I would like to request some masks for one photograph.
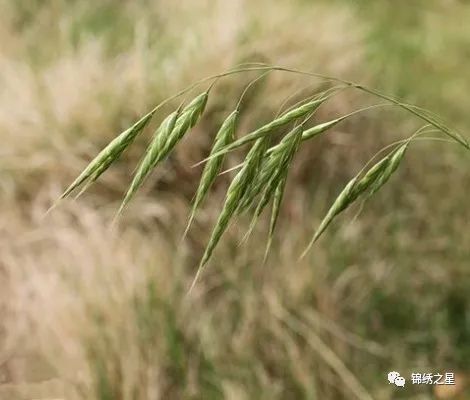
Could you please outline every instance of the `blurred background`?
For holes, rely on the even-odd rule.
[[[302,146],[290,175],[276,235],[266,266],[262,264],[268,221],[263,219],[246,246],[238,246],[250,222],[242,217],[228,230],[191,297],[184,297],[222,204],[228,181],[227,176],[220,178],[184,242],[180,242],[201,170],[190,166],[207,155],[214,133],[255,73],[241,74],[221,81],[215,88],[203,118],[164,165],[155,172],[126,211],[117,229],[110,230],[111,221],[151,132],[146,133],[80,200],[65,202],[46,217],[44,212],[98,151],[116,135],[160,101],[197,80],[247,61],[262,61],[352,79],[433,110],[469,137],[470,2],[464,0],[324,1],[79,0],[0,0],[0,399],[372,399],[470,399],[470,309],[469,154],[452,144],[422,141],[412,147],[396,175],[359,213],[356,206],[339,218],[303,261],[297,259],[329,205],[344,185],[382,146],[410,135],[421,123],[406,113],[391,108],[359,114],[319,139]],[[303,88],[305,97],[317,89],[320,81],[275,71],[253,88],[244,101],[239,136],[273,117],[287,97]],[[395,369],[408,379],[411,373],[455,372],[456,386],[408,385],[401,389],[387,383],[387,373]],[[315,116],[320,122],[377,101],[350,90],[328,101]],[[243,153],[231,155],[226,166],[237,165]]]

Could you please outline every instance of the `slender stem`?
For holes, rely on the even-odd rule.
[[[327,96],[330,92],[339,91],[343,90],[349,87],[344,85],[337,85],[332,87],[321,92],[315,94],[296,102],[283,111],[282,111],[284,107],[292,98],[296,96],[300,93],[306,89],[304,88],[297,90],[286,98],[282,103],[279,108],[275,116],[276,119],[282,113],[280,112],[286,113],[293,109],[301,104]],[[310,87],[314,85],[314,84],[307,86]]]
[[[466,148],[470,150],[470,146],[467,140],[461,136],[458,132],[454,132],[444,125],[436,121],[428,115],[429,111],[425,110],[420,111],[420,107],[404,103],[393,97],[355,82],[323,74],[284,67],[276,65],[270,65],[262,63],[250,63],[247,65],[257,65],[252,67],[238,68],[215,75],[204,78],[196,82],[160,103],[148,113],[150,114],[154,113],[165,104],[204,83],[212,80],[221,78],[240,73],[252,71],[277,71],[293,73],[341,83],[377,97],[384,99],[406,110],[421,119],[429,123]]]

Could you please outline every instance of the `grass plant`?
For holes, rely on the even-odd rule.
[[[217,75],[204,78],[158,105],[115,139],[98,154],[62,195],[61,200],[83,185],[85,189],[99,177],[126,149],[143,130],[159,108],[204,83],[212,82],[211,87],[219,80],[235,74],[254,72],[262,73],[243,92],[236,110],[229,114],[216,135],[209,156],[198,164],[205,163],[193,204],[185,234],[223,166],[225,155],[245,145],[252,145],[238,171],[228,188],[225,201],[204,252],[191,288],[193,288],[202,269],[209,260],[222,236],[234,216],[250,208],[253,212],[252,221],[245,237],[249,235],[267,205],[273,203],[267,250],[269,249],[281,205],[288,172],[292,160],[301,144],[331,130],[336,125],[361,112],[386,105],[396,106],[417,117],[439,132],[466,149],[470,149],[468,141],[457,131],[449,127],[435,114],[422,108],[402,102],[394,97],[356,83],[324,75],[276,66],[253,63]],[[292,107],[269,122],[235,139],[240,112],[239,108],[246,90],[256,81],[274,71],[308,76],[328,82],[334,82],[338,85],[320,93],[314,93],[298,105]],[[117,214],[121,214],[124,208],[142,185],[145,179],[158,164],[168,157],[187,132],[194,127],[202,116],[209,98],[210,88],[193,99],[187,106],[168,115],[157,130],[141,161]],[[333,202],[302,256],[310,249],[337,216],[368,191],[368,198],[375,194],[392,176],[402,161],[410,143],[419,135],[415,134],[401,144],[374,165],[361,176],[362,172],[353,177]],[[374,104],[308,127],[309,120],[320,106],[330,98],[339,94],[343,88],[353,88],[385,101],[387,103]],[[279,139],[277,134],[294,123],[295,127]]]

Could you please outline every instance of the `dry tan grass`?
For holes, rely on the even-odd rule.
[[[148,246],[148,234],[140,228],[129,227],[111,232],[107,220],[97,211],[78,205],[71,205],[54,213],[45,221],[42,217],[47,201],[36,203],[32,216],[11,215],[1,220],[3,285],[9,289],[3,293],[1,304],[8,317],[2,320],[7,334],[1,341],[2,353],[10,356],[2,368],[7,377],[2,393],[17,393],[21,390],[25,393],[61,394],[68,398],[101,398],[96,392],[96,365],[106,356],[107,376],[111,381],[116,398],[130,398],[132,391],[138,388],[139,398],[162,398],[200,393],[202,383],[200,379],[201,357],[207,358],[217,368],[222,368],[225,353],[234,357],[234,372],[243,365],[236,360],[247,356],[258,348],[257,337],[272,336],[282,353],[262,356],[268,364],[284,357],[292,358],[292,371],[308,386],[308,378],[316,368],[311,361],[323,356],[321,348],[315,347],[300,355],[295,331],[280,325],[278,308],[288,306],[295,298],[295,292],[305,292],[312,273],[309,264],[299,264],[296,279],[286,278],[282,268],[265,277],[262,287],[253,284],[253,277],[247,279],[245,265],[261,255],[246,250],[231,260],[231,269],[217,268],[205,282],[196,287],[191,302],[185,301],[183,295],[193,273],[182,267],[186,251],[173,252],[168,236],[152,228],[152,246]],[[149,297],[149,283],[157,296],[175,319],[175,338],[165,337],[166,312],[158,312],[158,302],[154,304],[154,320],[147,334],[139,323],[140,313],[151,312],[145,308]],[[171,340],[186,349],[184,373],[189,386],[174,386]],[[251,398],[253,394],[235,379],[223,378],[220,382],[223,393],[236,399]],[[264,392],[278,397],[284,390],[260,368],[259,372]],[[230,333],[233,316],[226,310],[239,307],[243,315],[234,332]],[[235,291],[221,290],[225,282],[239,282],[244,285],[242,297]],[[292,256],[290,246],[285,246],[283,258],[276,263],[278,267]],[[323,334],[312,326],[312,340]],[[289,351],[284,356],[281,343],[288,344]],[[263,268],[256,268],[250,274],[264,274]],[[20,362],[23,357],[28,360],[26,366]],[[40,372],[34,370],[33,364],[40,366]]]

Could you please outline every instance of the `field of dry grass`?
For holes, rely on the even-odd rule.
[[[470,335],[470,242],[467,186],[470,182],[469,155],[455,146],[438,143],[417,143],[399,172],[356,218],[357,208],[345,213],[302,262],[297,259],[330,203],[347,180],[384,144],[409,135],[418,124],[407,115],[396,111],[367,112],[337,127],[330,135],[301,149],[290,176],[278,229],[267,264],[262,264],[268,221],[262,221],[246,246],[237,246],[250,222],[242,218],[231,226],[190,298],[185,296],[218,213],[228,181],[220,179],[185,241],[180,242],[201,170],[190,166],[206,156],[214,133],[252,76],[238,76],[217,85],[203,119],[166,163],[154,173],[113,230],[110,225],[146,141],[141,139],[81,199],[66,202],[45,217],[46,211],[61,192],[111,138],[160,101],[198,79],[247,61],[266,61],[367,82],[432,108],[455,123],[468,136],[469,83],[465,71],[470,32],[457,21],[470,13],[465,1],[429,1],[416,26],[407,19],[418,12],[412,6],[400,11],[361,0],[354,6],[344,1],[154,1],[83,1],[63,0],[21,2],[0,0],[0,303],[0,399],[59,399],[135,400],[148,399],[395,399],[467,398],[463,388],[469,379]],[[251,92],[242,111],[240,133],[272,117],[286,97],[313,81],[274,72]],[[390,369],[403,373],[455,371],[459,385],[445,393],[424,386],[408,387],[400,393],[385,380]],[[319,121],[356,109],[371,99],[346,92],[320,109]],[[383,29],[383,20],[389,22],[406,37],[396,37]],[[238,164],[241,154],[229,156],[228,167]],[[445,17],[456,23],[447,27]]]

